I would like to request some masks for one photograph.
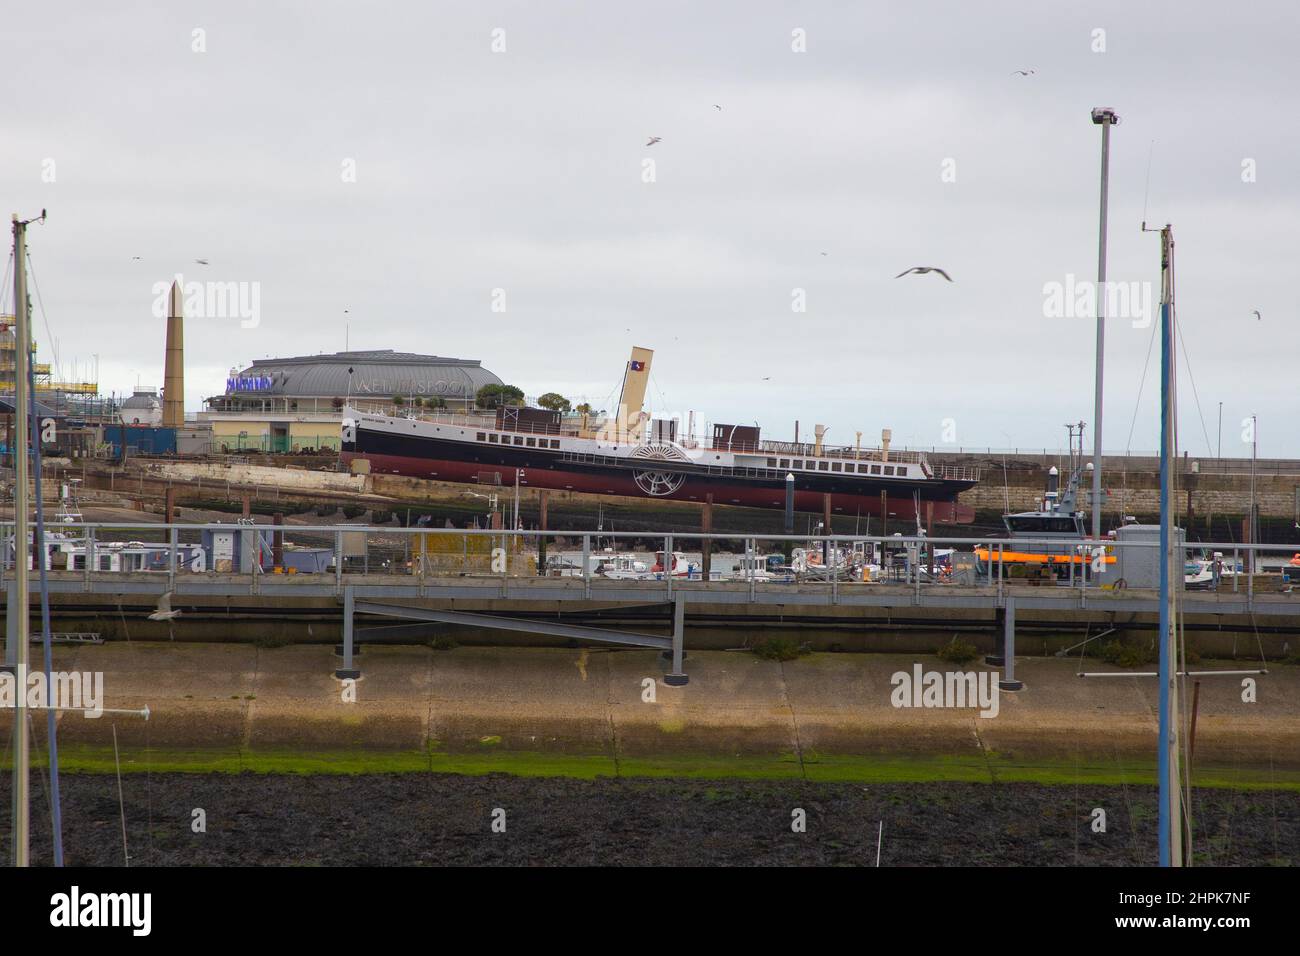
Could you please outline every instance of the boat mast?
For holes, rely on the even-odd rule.
[[[1171,473],[1176,456],[1175,343],[1172,227],[1167,225],[1160,230],[1162,287],[1161,308],[1161,386],[1160,527],[1161,569],[1160,587],[1159,722],[1159,861],[1161,866],[1183,866],[1182,794],[1178,746],[1178,702],[1175,684],[1178,672],[1175,596],[1182,583],[1182,560],[1175,561],[1171,519],[1172,502]]]
[[[14,507],[14,598],[8,609],[13,625],[12,632],[16,643],[13,784],[13,862],[16,867],[27,867],[29,863],[29,772],[30,762],[26,699],[29,646],[29,562],[32,548],[29,539],[28,453],[30,417],[28,383],[31,343],[28,316],[25,267],[26,259],[26,228],[31,220],[22,221],[15,212],[13,216],[15,341],[13,454],[15,478]]]

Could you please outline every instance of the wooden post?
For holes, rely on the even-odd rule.
[[[284,534],[283,530],[278,530],[273,532],[272,543],[272,559],[274,568],[283,568],[283,556]],[[284,521],[284,514],[281,512],[275,512],[272,517],[272,524],[278,528],[282,528]]]
[[[888,492],[882,489],[881,494],[881,516],[882,538],[888,535]]]
[[[165,491],[164,504],[164,523],[169,524],[175,523],[176,519],[176,489],[169,484]]]
[[[927,537],[931,539],[927,543],[928,575],[931,582],[934,580],[934,557],[935,547],[932,537],[932,533],[934,501],[926,501],[926,531]]]
[[[545,488],[537,491],[539,511],[539,532],[546,532],[548,528],[548,492]],[[538,541],[538,574],[542,576],[546,575],[547,549],[547,539],[545,534],[539,534]]]
[[[251,496],[246,490],[242,495],[242,516],[246,518],[251,516]]]
[[[703,538],[701,544],[701,572],[703,580],[710,580],[711,572],[711,562],[712,540],[708,538]],[[706,493],[705,501],[702,506],[701,517],[701,531],[705,534],[712,533],[713,525],[712,521],[713,493]]]
[[[831,516],[831,493],[823,493],[823,525],[822,534],[828,536],[832,533]],[[834,580],[832,564],[831,548],[829,540],[823,539],[823,566],[831,580]]]

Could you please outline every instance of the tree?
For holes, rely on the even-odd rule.
[[[440,395],[433,395],[425,398],[424,402],[425,408],[442,408],[446,407],[446,401],[444,397]]]
[[[571,402],[566,398],[558,393],[553,392],[549,392],[540,396],[537,400],[538,406],[542,408],[563,413],[569,412],[572,408]]]
[[[524,400],[524,391],[512,385],[489,384],[482,387],[476,392],[475,403],[479,408],[490,409],[512,404],[518,404]]]
[[[585,402],[576,406],[575,411],[584,415],[591,415],[593,410],[591,405]]]
[[[396,395],[392,397],[392,401],[393,405],[398,406],[403,406],[406,401],[404,397],[400,395]]]

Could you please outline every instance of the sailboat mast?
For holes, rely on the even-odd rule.
[[[1181,782],[1177,739],[1178,707],[1175,683],[1178,670],[1174,605],[1176,590],[1181,584],[1181,560],[1175,561],[1171,517],[1172,506],[1171,469],[1176,458],[1175,341],[1172,227],[1167,225],[1161,229],[1161,386],[1160,527],[1161,568],[1159,624],[1160,628],[1159,681],[1159,861],[1161,866],[1179,866],[1183,864],[1181,805]]]
[[[13,377],[15,398],[12,448],[15,476],[14,521],[14,598],[8,609],[14,624],[12,631],[16,644],[13,782],[13,862],[16,867],[29,866],[29,744],[26,699],[29,646],[29,568],[30,553],[28,511],[28,441],[30,418],[27,384],[30,359],[30,327],[28,319],[25,266],[26,262],[26,222],[13,215],[14,257],[15,368]]]

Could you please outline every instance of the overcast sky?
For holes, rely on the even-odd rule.
[[[1297,172],[1300,168],[1300,4],[1273,3],[793,3],[480,3],[43,2],[6,10],[0,122],[0,192],[24,218],[48,208],[48,223],[31,228],[30,247],[42,303],[34,322],[40,353],[70,379],[97,369],[105,391],[162,385],[165,322],[153,314],[154,283],[170,280],[258,283],[261,321],[191,316],[185,327],[187,410],[223,390],[227,371],[257,358],[378,347],[473,358],[531,395],[552,390],[607,406],[633,344],[655,349],[650,398],[657,413],[696,410],[699,421],[761,423],[771,439],[824,422],[830,442],[875,444],[883,426],[903,445],[1062,447],[1065,421],[1093,420],[1094,319],[1047,315],[1045,284],[1096,278],[1100,136],[1089,109],[1112,105],[1123,119],[1112,135],[1110,279],[1158,286],[1159,240],[1140,221],[1175,226],[1179,314],[1190,367],[1180,368],[1181,445],[1197,456],[1217,445],[1220,401],[1224,455],[1249,454],[1241,420],[1258,413],[1260,455],[1297,455]],[[1157,447],[1157,343],[1140,403],[1137,396],[1154,325],[1129,316],[1108,321],[1105,448]],[[955,282],[934,275],[893,277],[914,264],[944,267]]]

